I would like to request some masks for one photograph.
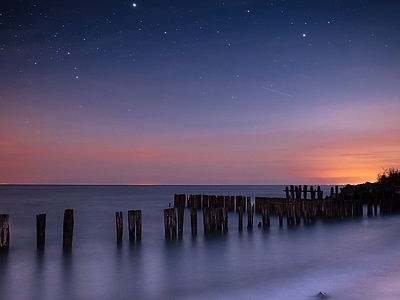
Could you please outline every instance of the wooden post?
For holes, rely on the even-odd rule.
[[[203,207],[203,219],[204,229],[204,233],[207,233],[211,232],[211,226],[210,222],[211,216],[211,209],[208,207]]]
[[[45,247],[45,239],[46,219],[46,214],[39,214],[37,215],[36,216],[36,223],[37,243],[37,249],[39,250],[43,250]]]
[[[215,211],[216,229],[217,231],[221,231],[222,229],[222,207],[219,207],[214,209]]]
[[[238,208],[238,230],[241,231],[242,231],[243,227],[243,208],[244,207],[240,206]]]
[[[177,218],[176,211],[175,209],[171,209],[170,215],[171,221],[171,227],[172,237],[175,238],[176,238],[177,232]]]
[[[368,199],[367,202],[367,216],[372,216],[373,212],[372,207],[373,209],[373,206],[372,199]]]
[[[9,214],[0,214],[0,251],[8,251],[9,249],[10,238],[9,225]]]
[[[277,207],[278,211],[279,225],[279,226],[283,226],[283,211],[282,204],[278,204],[277,206],[279,207]]]
[[[73,209],[66,209],[64,213],[63,232],[63,250],[68,251],[72,250],[73,231],[74,223],[74,213]]]
[[[178,208],[178,235],[180,238],[183,234],[183,230],[184,216],[184,208]]]
[[[322,193],[321,188],[319,185],[317,188],[317,198],[318,200],[322,200]]]
[[[226,207],[222,209],[222,228],[225,233],[228,229],[228,208]]]
[[[231,201],[231,196],[225,196],[225,207],[229,208],[228,209],[228,211],[233,211],[234,207],[233,206],[233,198]]]
[[[295,190],[293,185],[291,185],[290,188],[290,193],[291,201],[294,201],[295,199]]]
[[[262,224],[263,228],[267,228],[270,227],[270,220],[269,205],[267,202],[266,204],[262,204],[261,206],[262,220]]]
[[[251,205],[250,201],[250,197],[248,197],[247,202],[247,209],[248,219],[248,223],[247,227],[248,229],[252,229],[253,227],[253,221],[254,209],[254,205]]]
[[[141,241],[142,233],[142,211],[140,210],[135,210],[135,214],[136,226],[135,225],[136,231],[136,237],[137,241]]]
[[[136,215],[135,210],[128,210],[128,224],[129,238],[130,242],[133,242],[135,239],[135,226],[136,220],[135,220]]]
[[[303,189],[304,199],[305,201],[307,198],[307,185],[304,185]]]
[[[293,209],[293,207],[294,203],[286,203],[286,209],[287,221],[287,225],[291,225],[294,224]]]
[[[184,194],[174,194],[174,207],[185,207],[186,197],[186,195]]]
[[[191,224],[191,231],[192,235],[197,235],[197,209],[195,208],[190,208]]]
[[[116,212],[116,225],[117,239],[117,243],[122,243],[123,233],[123,213],[121,212]]]
[[[171,236],[170,225],[170,220],[169,215],[170,209],[164,209],[164,221],[165,233],[165,237],[168,238]]]
[[[203,203],[202,207],[205,208],[211,207],[210,206],[209,195],[203,195]]]
[[[176,212],[174,208],[169,208],[171,209],[164,209],[164,218],[165,232],[165,236],[168,238],[172,236],[172,237],[176,237],[177,231],[176,216]]]
[[[295,221],[297,225],[300,225],[301,221],[301,202],[296,202],[295,205]]]
[[[286,199],[289,199],[290,197],[289,191],[289,187],[287,186],[286,185],[285,190]]]

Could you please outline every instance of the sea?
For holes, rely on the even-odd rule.
[[[0,254],[0,299],[75,299],[79,300],[100,299],[146,299],[153,300],[248,299],[254,300],[277,299],[317,299],[320,292],[330,299],[400,299],[400,215],[386,215],[366,216],[341,220],[318,220],[311,225],[280,226],[277,217],[272,216],[270,229],[257,228],[257,223],[261,221],[261,215],[255,214],[253,230],[246,229],[248,215],[244,214],[244,231],[238,231],[238,217],[236,213],[229,213],[229,230],[224,233],[204,234],[201,210],[198,214],[198,232],[196,236],[191,236],[189,209],[185,210],[183,237],[174,239],[166,239],[164,232],[163,209],[168,208],[175,194],[241,195],[250,197],[253,203],[255,196],[284,197],[284,186],[269,185],[261,186],[72,186],[0,185],[0,213],[9,214],[10,238],[10,250]],[[141,242],[129,243],[126,212],[131,209],[142,210],[143,229]],[[62,232],[64,209],[74,208],[74,229],[72,252],[64,252],[62,248]],[[36,214],[47,213],[46,244],[44,251],[36,251]],[[117,244],[115,214],[118,210],[123,212],[124,229],[122,246]],[[321,186],[326,196],[331,186]]]

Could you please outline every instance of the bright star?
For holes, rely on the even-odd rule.
[[[133,3],[132,6],[135,7],[138,5],[135,3]]]
[[[305,37],[306,37],[306,34],[304,32],[302,36]]]

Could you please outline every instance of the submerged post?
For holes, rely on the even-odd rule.
[[[0,251],[8,251],[9,249],[10,234],[9,231],[9,214],[0,214]]]
[[[262,204],[261,208],[262,216],[262,224],[263,228],[267,228],[270,227],[270,218],[269,205],[267,202],[266,204]]]
[[[178,235],[180,238],[183,234],[183,230],[184,216],[184,208],[178,208]]]
[[[228,229],[228,208],[226,207],[222,209],[222,229],[225,233]]]
[[[73,232],[74,222],[74,213],[73,209],[66,209],[64,213],[63,232],[63,250],[68,251],[72,249]]]
[[[135,231],[136,215],[135,210],[128,210],[128,224],[129,238],[130,242],[133,242],[135,239]]]
[[[45,239],[46,219],[46,214],[40,214],[36,215],[36,222],[37,242],[37,250],[43,250],[45,247]]]
[[[191,225],[191,231],[192,235],[196,235],[197,233],[197,209],[195,208],[190,208]]]
[[[243,206],[239,206],[238,209],[238,230],[241,231],[242,231],[243,227]]]
[[[117,242],[118,244],[122,243],[123,231],[123,213],[121,212],[116,212],[116,226],[117,238]]]
[[[135,225],[136,231],[136,239],[137,241],[141,241],[142,233],[142,210],[136,210],[135,213],[135,219],[136,227]]]

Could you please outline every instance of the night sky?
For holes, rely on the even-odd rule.
[[[396,0],[364,1],[347,0],[337,1],[294,0],[264,1],[110,1],[99,0],[39,1],[5,0],[0,3],[0,183],[127,184],[339,184],[375,181],[381,169],[400,166],[400,3]]]

